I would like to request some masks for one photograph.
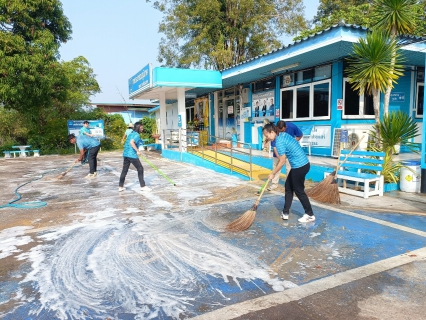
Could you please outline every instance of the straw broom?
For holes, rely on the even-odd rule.
[[[261,192],[259,196],[251,208],[247,211],[241,216],[232,222],[228,224],[225,228],[226,231],[236,232],[239,231],[243,231],[247,229],[251,226],[254,221],[256,213],[257,208],[260,202],[260,200],[270,180],[269,178],[263,186]]]
[[[64,172],[62,173],[58,176],[57,175],[57,179],[61,179],[73,168],[76,163],[77,162],[74,162],[71,167]]]
[[[336,174],[339,169],[352,153],[358,146],[364,137],[364,136],[359,139],[357,143],[346,156],[339,166],[340,154],[341,150],[339,147],[339,151],[337,163],[335,170],[331,173],[324,179],[314,187],[306,191],[306,194],[311,198],[315,200],[323,203],[336,204],[341,204],[337,181],[335,178]]]

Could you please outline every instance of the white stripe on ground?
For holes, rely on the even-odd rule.
[[[246,301],[219,309],[215,311],[198,316],[192,319],[202,320],[231,319],[253,312],[262,310],[282,304],[287,303],[305,298],[317,293],[330,289],[386,271],[412,262],[426,259],[426,247],[410,252],[360,267],[342,272],[338,274],[311,282],[304,285],[262,297]]]

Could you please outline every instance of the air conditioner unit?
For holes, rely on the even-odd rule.
[[[345,144],[344,148],[350,150],[354,148],[357,143],[358,147],[354,150],[367,150],[369,138],[369,132],[372,128],[372,126],[368,127],[367,126],[363,126],[361,127],[347,127],[344,129],[348,130],[348,143],[345,143]],[[359,142],[361,138],[362,138],[361,142],[358,145],[358,142]]]

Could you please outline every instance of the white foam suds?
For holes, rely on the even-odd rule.
[[[0,259],[5,258],[15,253],[18,253],[22,251],[17,247],[25,245],[33,241],[31,237],[25,235],[25,231],[33,228],[28,226],[18,226],[2,230],[0,233]]]
[[[230,299],[222,288],[230,285],[237,286],[242,290],[243,282],[250,282],[256,285],[255,280],[261,280],[270,285],[273,290],[279,291],[296,286],[291,282],[281,280],[273,276],[269,267],[260,260],[256,254],[233,245],[222,239],[221,235],[207,228],[203,221],[208,214],[201,212],[191,214],[159,214],[144,216],[139,215],[128,219],[116,217],[113,208],[98,212],[82,214],[83,218],[73,224],[39,236],[44,243],[32,248],[29,252],[20,255],[20,259],[28,259],[32,265],[32,270],[21,283],[31,283],[38,294],[40,305],[32,312],[37,313],[47,309],[55,313],[58,318],[86,318],[85,310],[98,317],[109,317],[116,318],[119,313],[137,314],[136,319],[152,319],[158,317],[161,312],[172,318],[177,318],[198,301],[207,301],[212,305],[224,305]],[[128,208],[125,212],[134,212],[135,208]],[[259,287],[261,294],[265,292]]]

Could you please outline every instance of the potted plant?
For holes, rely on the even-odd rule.
[[[407,114],[401,111],[391,112],[383,117],[379,125],[380,136],[377,134],[378,130],[370,130],[370,139],[369,148],[374,151],[382,151],[386,153],[382,173],[385,183],[398,183],[400,170],[404,166],[403,162],[394,160],[395,150],[397,145],[408,148],[411,152],[418,153],[418,144],[411,141],[414,138],[418,136],[418,129],[414,120]]]
[[[158,140],[159,139],[161,135],[158,131],[157,121],[154,119],[152,120],[154,120],[152,124],[152,132],[151,136],[155,139],[155,143],[159,143]]]

